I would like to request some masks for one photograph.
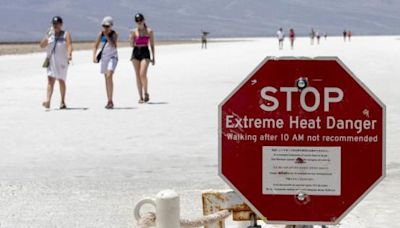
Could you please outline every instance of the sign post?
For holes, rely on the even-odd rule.
[[[337,58],[283,58],[277,59],[267,58],[219,105],[219,174],[231,186],[256,213],[268,223],[293,224],[336,224],[369,192],[385,177],[385,105]]]

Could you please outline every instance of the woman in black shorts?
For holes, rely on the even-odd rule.
[[[131,59],[135,70],[137,82],[137,86],[140,98],[138,103],[144,103],[149,101],[150,97],[148,91],[148,85],[147,72],[150,61],[154,66],[155,62],[155,57],[154,38],[153,31],[146,25],[144,17],[142,14],[139,13],[135,15],[136,28],[131,32],[130,39],[131,45],[133,48]],[[149,44],[151,50],[149,50]]]

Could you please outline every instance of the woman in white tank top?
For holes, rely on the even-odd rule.
[[[114,109],[113,96],[113,76],[117,66],[118,60],[118,53],[117,49],[118,35],[112,28],[113,24],[113,19],[108,16],[103,19],[102,24],[102,31],[98,33],[97,39],[96,39],[93,51],[93,62],[98,63],[99,61],[97,57],[99,54],[101,57],[100,61],[101,73],[104,75],[106,83],[107,103],[105,107],[107,109]],[[100,47],[101,53],[97,52]]]
[[[55,81],[57,80],[60,86],[61,100],[60,109],[66,109],[65,99],[66,89],[66,80],[69,62],[71,61],[72,57],[72,45],[71,36],[69,32],[62,30],[63,21],[61,17],[55,16],[52,20],[52,26],[49,32],[45,38],[40,42],[40,47],[45,48],[47,47],[47,56],[49,59],[49,65],[47,68],[48,83],[47,88],[47,96],[46,100],[41,104],[46,108],[50,108],[51,99],[54,88]]]

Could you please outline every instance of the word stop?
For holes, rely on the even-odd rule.
[[[343,90],[337,87],[324,87],[323,92],[323,101],[321,102],[321,96],[319,91],[314,87],[307,87],[301,91],[296,87],[280,87],[279,92],[286,93],[286,111],[292,111],[292,93],[300,93],[299,103],[303,110],[308,112],[312,112],[316,110],[320,107],[320,104],[323,103],[324,112],[329,112],[330,104],[339,102],[343,100],[344,94]],[[260,92],[261,98],[268,102],[260,105],[260,108],[265,111],[275,111],[279,107],[280,103],[278,99],[274,96],[278,91],[276,87],[268,86],[263,88]],[[306,103],[306,96],[314,96],[314,103],[310,105]]]

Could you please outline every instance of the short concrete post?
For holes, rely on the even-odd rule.
[[[175,191],[171,190],[165,190],[158,193],[156,197],[156,228],[180,228],[180,200],[179,196]]]
[[[156,195],[155,199],[151,198],[146,198],[138,202],[135,207],[134,212],[135,217],[138,222],[142,220],[146,220],[148,218],[143,218],[140,213],[142,206],[147,204],[155,206],[155,228],[180,228],[180,198],[178,194],[173,190],[163,190]]]
[[[246,221],[238,221],[236,222],[235,223],[235,228],[248,228],[250,226],[250,222]]]

